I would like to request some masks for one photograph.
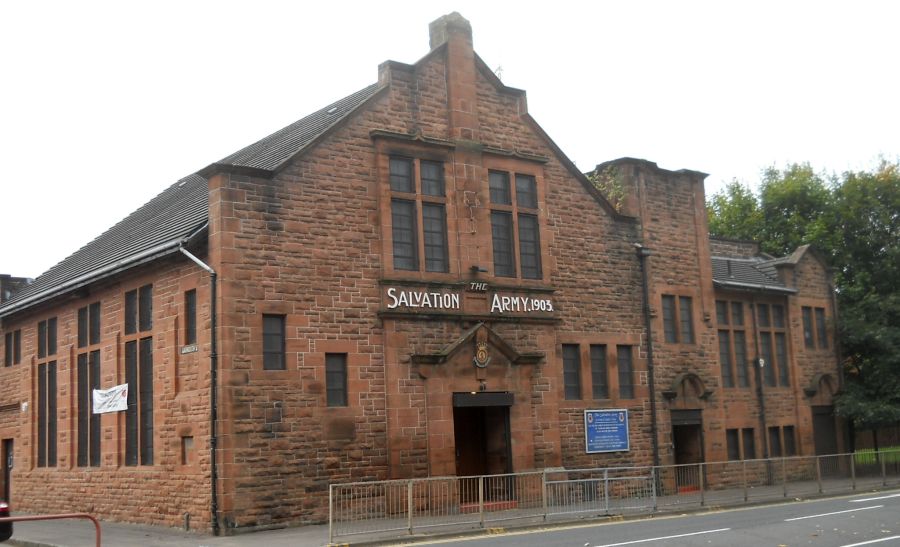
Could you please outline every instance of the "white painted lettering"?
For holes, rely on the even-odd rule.
[[[387,290],[388,298],[392,301],[388,305],[388,309],[393,309],[397,307],[399,303],[396,295],[396,289],[392,287]]]
[[[399,307],[414,308],[451,309],[460,309],[460,298],[459,294],[452,293],[448,294],[439,292],[411,291],[398,290],[395,286],[387,289],[388,304],[387,305],[388,309],[395,309]]]

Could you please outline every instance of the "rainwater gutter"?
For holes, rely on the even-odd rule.
[[[204,270],[210,274],[210,315],[211,319],[210,334],[210,463],[211,503],[210,507],[212,531],[214,536],[219,536],[217,482],[218,478],[216,453],[217,445],[217,422],[218,418],[217,405],[217,274],[210,266],[185,249],[183,245],[179,245],[178,250]]]
[[[651,255],[651,251],[637,242],[635,246],[640,264],[642,279],[643,307],[643,315],[647,337],[647,350],[648,384],[650,401],[651,421],[652,454],[654,467],[658,467],[660,463],[655,383],[653,341],[649,294],[649,280],[646,259]]]

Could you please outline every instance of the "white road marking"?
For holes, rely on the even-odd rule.
[[[863,542],[852,544],[841,546],[844,547],[855,547],[859,546],[866,545],[888,541],[896,539],[900,539],[900,535],[895,536],[878,539]]]
[[[891,498],[900,497],[900,493],[894,494],[884,496],[868,498],[861,499],[849,500],[850,503],[857,503],[873,501],[887,499]]]
[[[847,510],[807,516],[785,519],[784,518],[784,522],[788,522],[807,519],[834,515],[847,513],[866,510],[880,508],[885,507],[882,505],[876,505],[878,506],[873,506]]]
[[[719,529],[709,530],[683,534],[652,538],[611,544],[599,545],[594,547],[614,547],[663,540],[679,538],[727,531],[731,530],[731,528],[723,528]]]

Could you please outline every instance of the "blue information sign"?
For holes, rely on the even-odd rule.
[[[628,411],[624,409],[605,409],[601,410],[584,410],[586,453],[597,453],[623,451],[630,451],[629,436]]]

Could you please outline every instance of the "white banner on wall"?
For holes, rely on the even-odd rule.
[[[97,414],[127,410],[128,384],[123,384],[106,389],[101,390],[93,389],[93,413]]]

